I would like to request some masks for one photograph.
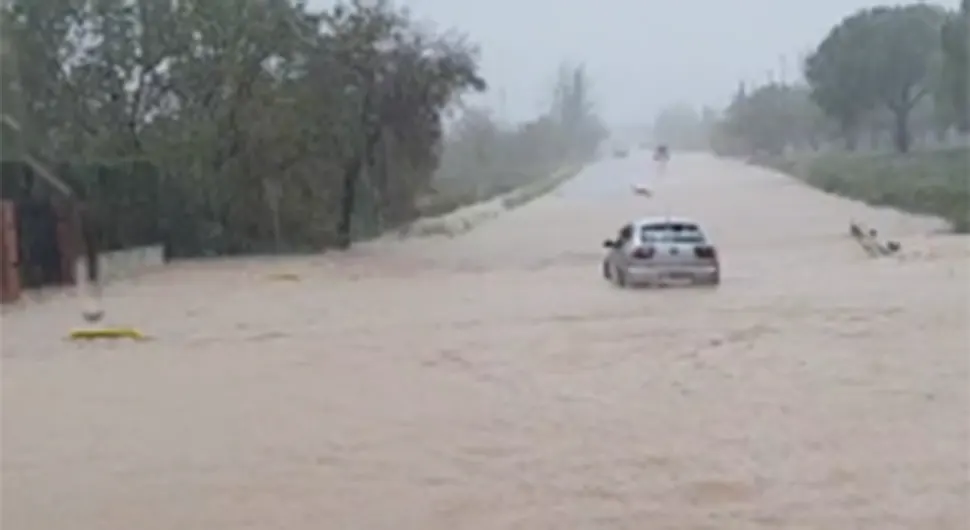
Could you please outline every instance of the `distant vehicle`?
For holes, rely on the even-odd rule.
[[[685,217],[650,217],[634,221],[623,226],[615,239],[604,241],[603,245],[608,251],[602,266],[603,277],[618,286],[646,285],[661,284],[669,280],[688,280],[693,284],[716,286],[720,284],[721,272],[718,250],[698,223]]]
[[[624,148],[616,148],[613,153],[615,158],[626,158],[628,155],[628,150]]]
[[[634,194],[643,196],[648,197],[652,197],[653,193],[650,188],[643,184],[632,184],[632,190]]]
[[[666,167],[670,158],[670,153],[668,147],[662,143],[655,148],[653,158],[657,166],[656,170],[658,175],[662,175],[666,173]]]

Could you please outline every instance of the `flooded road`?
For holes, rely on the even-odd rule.
[[[86,530],[345,529],[362,530],[967,529],[970,395],[968,391],[968,241],[962,237],[930,235],[937,223],[820,194],[778,174],[700,155],[677,156],[649,199],[630,195],[631,183],[651,178],[649,155],[600,162],[553,194],[459,237],[375,242],[346,253],[311,258],[180,264],[132,283],[110,286],[105,295],[109,320],[138,326],[155,338],[147,343],[71,344],[61,338],[79,320],[77,304],[45,304],[5,315],[3,325],[3,530]],[[702,220],[722,249],[724,274],[720,289],[619,290],[600,279],[601,242],[632,217],[669,212]],[[899,259],[869,260],[846,234],[853,216],[901,239],[905,252]],[[269,281],[272,272],[298,273],[299,282]]]

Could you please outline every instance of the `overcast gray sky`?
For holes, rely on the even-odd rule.
[[[740,79],[763,80],[771,69],[778,75],[785,68],[789,79],[799,73],[799,54],[811,49],[835,23],[851,11],[880,3],[869,0],[814,0],[806,3],[787,0],[701,0],[683,1],[637,0],[395,0],[396,5],[409,7],[417,19],[434,22],[437,28],[463,31],[482,48],[482,72],[492,87],[484,100],[510,120],[527,119],[537,114],[547,104],[557,65],[561,60],[583,61],[594,80],[598,106],[603,116],[613,125],[652,121],[653,114],[667,104],[683,101],[694,104],[724,105]],[[955,8],[959,0],[948,0],[939,3]],[[316,7],[330,4],[325,0],[310,0]]]

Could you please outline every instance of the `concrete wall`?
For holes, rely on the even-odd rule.
[[[144,272],[164,265],[164,247],[160,245],[151,245],[101,253],[98,257],[99,261],[100,277],[102,283],[134,277]],[[76,262],[76,278],[81,279],[87,277],[85,260],[82,256]]]

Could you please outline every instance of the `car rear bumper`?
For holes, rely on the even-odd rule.
[[[631,283],[654,283],[668,281],[686,280],[696,282],[711,282],[719,280],[719,267],[715,265],[698,265],[694,266],[645,266],[630,267],[627,271],[626,278]]]

